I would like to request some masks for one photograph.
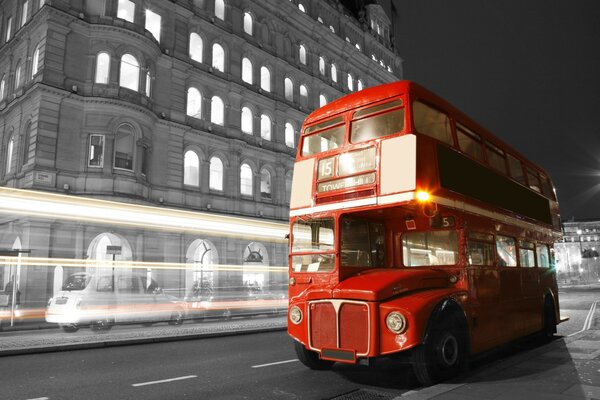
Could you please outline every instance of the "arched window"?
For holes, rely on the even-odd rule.
[[[362,80],[359,79],[357,83],[357,90],[363,90],[364,86]]]
[[[108,84],[109,80],[110,70],[110,55],[106,52],[101,52],[97,54],[96,60],[95,83]]]
[[[335,30],[333,26],[331,25],[330,24],[329,28],[333,34],[334,32],[335,34]]]
[[[327,99],[325,95],[321,94],[319,96],[319,107],[322,107],[327,104]]]
[[[245,11],[243,21],[243,26],[244,32],[248,34],[248,35],[252,35],[253,33],[253,19],[250,13]]]
[[[323,56],[319,57],[319,72],[321,75],[325,75],[326,74],[325,65],[325,61],[323,57],[321,57]]]
[[[221,98],[217,96],[213,96],[211,102],[211,122],[220,125],[224,125],[224,103]]]
[[[322,20],[321,16],[318,16],[317,21],[322,24],[324,23],[323,18]]]
[[[303,4],[299,3],[298,6],[299,10],[304,13],[306,13],[306,12],[305,8]]]
[[[118,0],[118,4],[117,17],[123,19],[132,23],[134,22],[135,10],[135,3],[129,0]]]
[[[120,76],[120,86],[136,91],[140,90],[139,89],[139,77],[140,69],[139,64],[136,58],[129,54],[125,54],[121,57]]]
[[[285,142],[286,146],[293,148],[294,148],[295,144],[295,133],[293,125],[290,123],[288,121],[285,125]]]
[[[307,107],[308,105],[308,91],[306,86],[305,85],[301,85],[300,88],[300,103],[303,107]]]
[[[218,70],[219,71],[224,72],[225,66],[225,53],[223,47],[219,44],[214,42],[213,47],[213,52],[212,67]]]
[[[224,177],[223,171],[224,171],[223,167],[223,163],[219,157],[212,157],[210,160],[209,189],[223,191],[223,175]]]
[[[302,64],[306,65],[307,61],[307,58],[306,49],[304,45],[300,45],[299,48],[299,60]]]
[[[15,76],[15,90],[21,86],[21,65],[19,65],[16,67]]]
[[[225,19],[225,4],[224,0],[215,0],[215,16],[220,19],[223,20]]]
[[[285,78],[284,83],[284,91],[285,99],[289,101],[293,101],[293,83],[291,79],[289,78]]]
[[[353,78],[351,74],[349,72],[347,75],[347,85],[349,90],[352,91],[353,91],[354,86],[353,85]]]
[[[249,134],[253,134],[253,115],[252,110],[248,107],[244,107],[242,108],[241,119],[241,128],[242,132]]]
[[[260,175],[260,189],[261,195],[262,197],[271,198],[271,176],[270,172],[266,169],[262,169]]]
[[[203,62],[203,39],[196,33],[194,32],[190,34],[189,47],[189,55],[192,60],[199,62]]]
[[[197,187],[199,186],[200,174],[200,161],[198,155],[193,151],[189,150],[185,152],[184,159],[184,185],[187,185]]]
[[[32,69],[31,78],[35,77],[39,70],[40,46],[39,48],[38,46],[34,52],[32,60]]]
[[[3,75],[1,80],[0,81],[0,101],[3,101],[5,97],[6,91],[6,79],[5,75]]]
[[[242,80],[247,83],[252,84],[253,84],[253,68],[252,63],[248,58],[244,57],[242,60]]]
[[[261,138],[265,139],[266,140],[271,140],[271,118],[267,115],[262,113],[261,118]]]
[[[240,191],[242,195],[251,196],[253,195],[253,173],[252,168],[247,164],[245,163],[240,166]]]
[[[133,170],[134,146],[134,134],[133,129],[130,125],[122,124],[117,130],[115,137],[114,167],[130,170]]]
[[[12,169],[12,162],[14,146],[14,136],[9,139],[9,141],[7,146],[6,159],[6,174],[10,174]]]
[[[193,87],[189,87],[187,93],[187,100],[186,113],[188,116],[200,119],[201,118],[201,114],[202,98],[199,90]]]
[[[271,90],[271,76],[270,72],[268,68],[262,65],[261,70],[261,89],[265,91],[270,92]]]
[[[333,82],[337,82],[337,68],[335,64],[333,62],[331,65],[331,78]]]

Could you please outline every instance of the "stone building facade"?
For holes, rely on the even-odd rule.
[[[563,221],[563,237],[562,241],[555,243],[555,248],[559,280],[562,279],[563,283],[585,283],[600,282],[600,220],[596,219],[588,220],[575,220]]]
[[[287,222],[293,162],[301,124],[310,111],[347,93],[402,78],[402,61],[393,46],[389,16],[377,3],[360,7],[360,18],[355,18],[336,0],[44,0],[0,0],[0,186],[55,192],[139,204]],[[152,232],[140,229],[25,217],[3,216],[0,249],[31,249],[30,257],[108,260],[106,245],[121,246],[120,260],[242,265],[246,262],[277,266],[286,265],[286,245],[212,236]],[[54,270],[41,268],[5,268],[0,278],[2,286],[16,273],[26,301],[43,303],[55,289]],[[188,289],[198,277],[197,270],[173,273],[157,271],[154,276],[163,287]],[[211,286],[235,279],[240,284],[268,285],[274,276],[249,273],[245,276],[220,278],[211,275]]]

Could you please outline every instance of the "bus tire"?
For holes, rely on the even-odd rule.
[[[415,375],[420,383],[424,386],[429,386],[453,377],[457,376],[466,368],[468,352],[467,348],[468,344],[467,335],[456,318],[454,320],[444,323],[440,326],[434,326],[429,333],[425,342],[414,349],[412,354],[413,358],[412,362]]]
[[[334,362],[333,361],[325,360],[320,359],[319,354],[313,351],[306,349],[304,345],[294,340],[294,345],[296,353],[300,362],[309,368],[315,370],[325,370],[329,369],[333,366]]]
[[[548,296],[547,296],[544,303],[543,320],[543,337],[546,339],[552,339],[554,335],[557,331],[556,326],[556,317],[554,303],[552,299]]]

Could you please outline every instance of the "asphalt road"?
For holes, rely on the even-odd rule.
[[[561,288],[559,291],[559,299],[561,315],[570,317],[570,320],[558,326],[558,334],[562,336],[568,336],[581,331],[588,320],[589,320],[588,326],[595,324],[600,324],[600,321],[594,319],[590,316],[593,304],[600,301],[600,287],[597,286],[592,288],[584,287]],[[600,315],[597,311],[595,315]],[[600,326],[596,326],[597,330]]]

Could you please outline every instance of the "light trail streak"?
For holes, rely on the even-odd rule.
[[[65,195],[8,188],[0,188],[0,213],[42,217],[53,219],[90,222],[100,224],[106,224],[172,232],[181,232],[213,234],[242,238],[264,239],[272,242],[287,243],[285,237],[289,228],[287,223],[188,211],[162,207],[156,207]]]

